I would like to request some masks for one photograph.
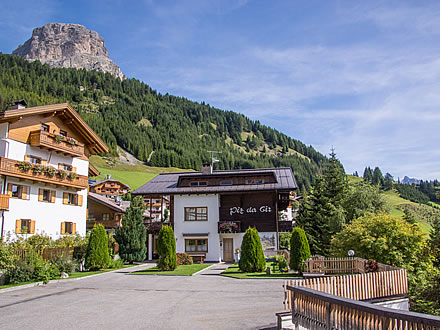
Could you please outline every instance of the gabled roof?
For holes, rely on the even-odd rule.
[[[113,199],[108,198],[104,195],[99,194],[91,192],[88,193],[88,198],[89,198],[94,201],[109,208],[121,213],[125,213],[128,207],[130,206],[131,202],[129,201],[121,201],[121,203],[120,204],[116,203]],[[149,217],[149,211],[145,210],[143,214],[144,217]]]
[[[296,189],[297,185],[291,168],[270,168],[266,169],[251,169],[231,170],[215,171],[211,174],[204,174],[200,172],[168,173],[162,173],[157,176],[133,192],[134,195],[159,194],[167,195],[170,194],[195,194],[241,192],[273,191],[278,190],[283,190],[288,191]],[[269,174],[273,174],[276,179],[276,183],[249,184],[210,186],[178,187],[179,178],[186,177],[207,179],[211,177],[229,177],[239,175],[247,176],[253,174],[257,175],[262,173]]]
[[[21,109],[6,110],[0,114],[0,122],[9,122],[17,120],[23,117],[51,113],[58,114],[62,114],[71,120],[72,126],[83,136],[87,143],[87,147],[92,154],[103,153],[108,152],[108,147],[69,104],[65,103],[57,104],[40,106]]]
[[[128,190],[132,189],[127,185],[123,183],[118,180],[112,179],[104,179],[106,180],[97,181],[89,185],[92,187],[93,187],[106,182],[112,182],[120,184],[122,188],[124,188]]]

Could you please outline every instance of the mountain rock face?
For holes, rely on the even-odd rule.
[[[77,68],[84,68],[87,70],[94,70],[108,72],[121,79],[125,78],[120,69],[109,57],[108,52],[104,44],[104,39],[97,32],[89,30],[83,26],[78,24],[49,23],[39,28],[34,29],[31,38],[14,50],[12,54],[23,58],[30,61],[37,60],[43,63],[46,63],[52,67]]]
[[[410,178],[407,176],[405,176],[402,181],[401,183],[406,184],[420,184],[420,180],[415,178]]]

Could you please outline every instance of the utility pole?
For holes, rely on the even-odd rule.
[[[211,162],[213,170],[214,168],[214,163],[219,162],[219,160],[217,160],[214,156],[214,154],[221,153],[223,152],[220,151],[208,151],[206,152],[211,153]]]

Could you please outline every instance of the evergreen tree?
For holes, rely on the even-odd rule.
[[[392,189],[393,187],[394,180],[392,175],[390,173],[386,173],[384,180],[384,190],[386,190],[387,191]]]
[[[370,167],[366,167],[364,171],[363,177],[364,181],[371,183],[373,180],[373,175],[372,171]]]
[[[86,251],[85,262],[85,267],[91,270],[95,270],[104,268],[110,265],[111,260],[109,255],[108,244],[108,238],[105,229],[102,224],[98,224],[93,227],[88,243]]]
[[[290,243],[290,268],[299,272],[301,276],[304,268],[304,261],[310,258],[311,254],[309,244],[304,230],[298,227],[293,228]]]
[[[141,196],[136,196],[132,201],[129,208],[127,208],[126,212],[122,217],[122,226],[116,229],[115,234],[115,238],[119,245],[119,254],[122,259],[130,263],[137,261],[145,261],[147,248],[146,247],[146,230],[143,221],[144,204]]]
[[[375,185],[379,185],[381,187],[383,186],[384,180],[381,170],[380,171],[379,167],[375,167],[374,172],[373,170],[373,174],[372,183]]]
[[[173,230],[170,226],[162,226],[158,236],[158,249],[159,257],[158,266],[162,271],[173,270],[177,269],[177,260],[176,249],[175,238]]]
[[[260,238],[257,229],[249,227],[246,231],[242,241],[241,248],[241,255],[239,263],[239,269],[243,272],[262,272],[266,267],[266,263],[264,255]]]

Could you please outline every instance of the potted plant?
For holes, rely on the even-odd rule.
[[[59,135],[55,135],[55,137],[54,137],[56,142],[60,143],[61,142],[65,140],[63,139],[65,139],[63,135],[57,134]]]
[[[220,232],[227,233],[234,233],[238,231],[238,224],[233,222],[224,222],[219,225]]]
[[[20,169],[25,172],[29,171],[33,166],[31,163],[25,161],[21,161],[17,163],[16,166]]]
[[[49,166],[47,166],[44,171],[44,172],[47,176],[52,177],[56,174],[56,169]]]
[[[66,137],[66,141],[70,144],[72,145],[76,145],[77,143],[77,141],[75,139],[70,137]]]
[[[40,165],[36,164],[38,165],[33,166],[32,170],[34,174],[39,174],[43,173],[44,169],[45,171],[45,167],[44,165]]]
[[[66,171],[62,170],[58,170],[56,173],[58,177],[60,177],[62,179],[66,178],[68,174]]]
[[[74,172],[68,172],[67,174],[67,178],[71,180],[73,180],[77,178],[77,174]]]

